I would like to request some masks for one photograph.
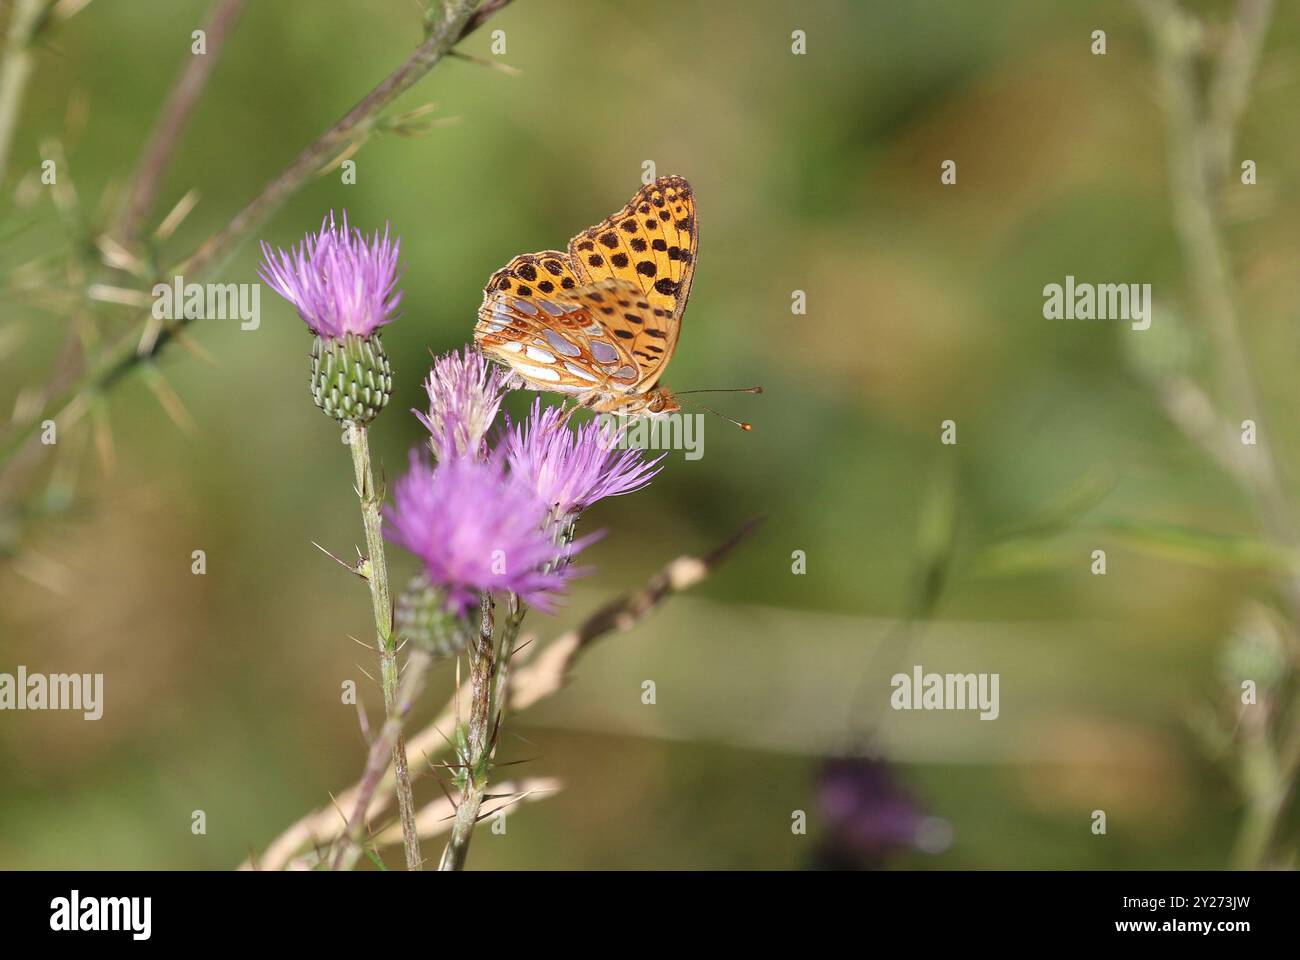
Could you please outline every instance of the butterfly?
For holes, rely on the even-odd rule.
[[[698,225],[694,192],[684,178],[666,175],[643,187],[622,210],[571,238],[566,253],[552,250],[517,256],[489,278],[475,328],[475,342],[485,356],[509,368],[529,389],[566,393],[594,411],[637,416],[665,415],[681,409],[674,394],[658,384],[675,349],[691,287],[698,244]]]

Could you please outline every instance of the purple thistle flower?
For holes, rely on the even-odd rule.
[[[543,611],[553,608],[553,599],[580,570],[546,568],[555,558],[556,546],[542,528],[547,509],[527,486],[505,473],[500,456],[484,460],[462,457],[440,462],[436,467],[412,450],[410,471],[395,485],[393,507],[385,509],[385,538],[419,556],[433,585],[444,589],[449,609],[462,616],[484,591],[512,591]],[[580,550],[590,539],[573,544],[571,551]]]
[[[439,460],[478,455],[482,449],[484,437],[496,417],[506,390],[504,372],[467,345],[461,353],[452,352],[437,358],[424,384],[429,400],[429,414],[413,411],[419,420],[430,431],[432,448]]]
[[[368,238],[358,229],[349,226],[346,211],[337,226],[332,212],[324,219],[319,234],[307,234],[302,243],[286,251],[261,243],[264,260],[258,274],[272,289],[293,304],[312,333],[338,341],[351,334],[366,338],[394,318],[403,293],[395,289],[400,239],[391,239],[386,225],[382,237],[377,230]]]
[[[877,757],[827,757],[818,776],[817,789],[820,808],[829,830],[819,859],[822,866],[835,869],[882,866],[888,854],[911,848],[930,853],[941,853],[951,842],[952,827],[945,821],[928,815],[919,801],[899,783],[891,766]]]
[[[572,430],[566,425],[567,413],[560,407],[541,407],[540,397],[534,403],[526,420],[507,432],[503,446],[513,474],[526,481],[541,499],[558,517],[579,514],[601,498],[634,492],[647,485],[660,469],[658,465],[666,454],[647,462],[641,449],[617,449],[619,434],[597,419]]]

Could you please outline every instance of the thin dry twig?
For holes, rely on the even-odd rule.
[[[152,210],[162,187],[165,172],[224,47],[225,42],[243,10],[246,0],[217,0],[205,25],[206,53],[189,58],[162,111],[155,129],[142,154],[130,184],[127,200],[116,226],[110,232],[118,241],[128,244],[135,240]]]

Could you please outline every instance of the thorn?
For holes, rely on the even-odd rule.
[[[351,635],[347,635],[349,639],[371,652],[374,652],[374,647],[363,641]]]
[[[347,160],[357,153],[368,137],[368,133],[363,133],[354,139],[341,153],[317,170],[317,176],[323,176],[338,168]]]
[[[376,679],[365,670],[366,669],[359,664],[356,664],[357,668],[373,683],[377,683]]]
[[[188,333],[185,329],[177,327],[172,330],[171,339],[197,359],[211,367],[218,368],[220,364],[216,357]]]
[[[361,570],[359,565],[355,567],[338,557],[318,543],[314,541],[310,541],[316,548],[354,575],[364,580],[368,580],[368,578]]]
[[[111,268],[125,272],[141,278],[147,277],[149,273],[148,265],[107,234],[103,234],[95,238],[95,243],[101,254],[103,262]]]
[[[460,697],[462,680],[461,675],[461,659],[459,654],[456,659],[456,668],[455,685],[453,697],[455,726],[460,728]]]
[[[340,815],[342,819],[345,830],[348,824],[348,818],[344,815],[342,810],[339,806],[336,798],[333,793],[327,791],[331,804]]]
[[[90,300],[144,309],[150,307],[153,302],[152,298],[146,291],[119,287],[107,284],[97,283],[87,287],[86,295]]]
[[[476,822],[480,822],[488,817],[492,816],[508,807],[521,801],[536,791],[530,790],[513,798],[513,799],[489,811],[484,811],[476,818]],[[492,799],[499,799],[502,795],[497,795]]]
[[[533,747],[537,747],[537,744],[529,740],[521,734],[516,731],[512,730],[509,732],[515,737]]]
[[[95,444],[103,471],[106,476],[113,474],[116,464],[116,453],[110,418],[107,404],[103,401],[103,397],[99,395],[91,405],[91,412]]]
[[[143,327],[136,351],[137,357],[149,357],[153,355],[156,349],[158,339],[162,332],[164,325],[164,321],[151,315]]]
[[[154,393],[163,409],[178,427],[186,434],[192,434],[195,430],[195,423],[181,399],[162,375],[152,364],[145,364],[142,372],[146,383]]]
[[[370,745],[372,741],[370,724],[363,705],[359,699],[356,705],[358,714],[359,723],[363,739],[366,744]]]
[[[193,188],[184,195],[164,218],[154,232],[154,239],[158,242],[166,241],[174,232],[198,203],[199,197],[199,191]]]
[[[496,70],[509,76],[517,77],[523,74],[520,69],[501,62],[488,60],[464,53],[455,49],[448,51],[448,55],[481,66]]]
[[[442,737],[449,747],[455,749],[455,745],[453,741],[439,728],[435,727],[440,736]]]
[[[445,785],[441,777],[435,772],[433,775],[434,779],[450,803],[454,811],[458,810],[459,806],[457,802]]]

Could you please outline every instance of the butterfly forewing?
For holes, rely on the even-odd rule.
[[[517,256],[489,279],[475,335],[486,355],[509,366],[534,387],[570,393],[641,394],[655,386],[674,351],[691,285],[698,235],[694,196],[688,183],[680,177],[663,177],[643,188],[622,210],[571,239],[567,255],[552,251]]]

